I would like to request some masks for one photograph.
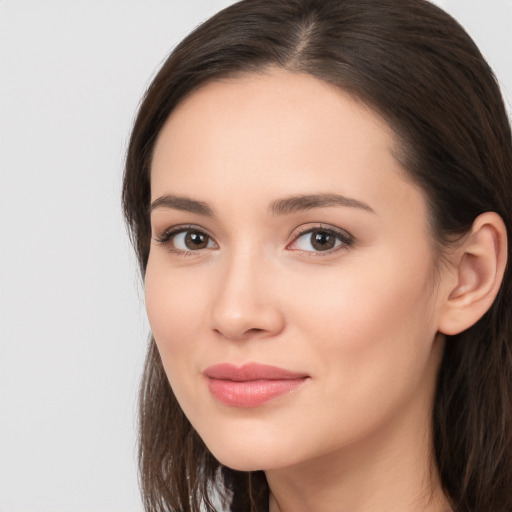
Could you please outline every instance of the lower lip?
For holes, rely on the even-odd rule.
[[[209,389],[213,396],[221,402],[234,407],[245,408],[257,407],[266,403],[280,396],[291,393],[302,385],[308,379],[304,378],[276,380],[235,381],[208,378],[208,383]]]

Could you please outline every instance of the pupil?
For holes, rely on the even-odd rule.
[[[329,233],[321,231],[319,231],[312,234],[312,244],[315,249],[322,251],[328,250],[334,247],[335,241],[335,237]]]
[[[185,243],[188,248],[197,250],[198,249],[206,248],[207,244],[207,236],[202,233],[196,232],[188,232],[185,238]]]

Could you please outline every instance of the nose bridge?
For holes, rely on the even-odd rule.
[[[245,244],[231,251],[223,257],[220,266],[216,292],[213,300],[211,315],[213,329],[229,338],[237,339],[253,335],[270,335],[278,333],[282,329],[284,319],[278,305],[278,299],[272,291],[269,285],[273,274],[273,265],[271,260],[261,248],[257,249],[251,244]]]

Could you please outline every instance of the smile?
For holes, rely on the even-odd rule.
[[[310,378],[307,374],[294,372],[273,366],[250,363],[239,367],[229,364],[220,364],[207,368],[203,373],[206,377],[210,393],[219,401],[230,406],[242,408],[250,408],[262,405],[278,397],[296,390]]]

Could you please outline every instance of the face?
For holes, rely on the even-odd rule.
[[[389,126],[371,110],[342,91],[307,75],[274,70],[265,73],[210,83],[184,100],[171,115],[157,139],[151,171],[151,211],[152,241],[145,280],[148,317],[170,384],[186,416],[215,456],[225,465],[242,470],[281,468],[341,453],[402,429],[404,440],[414,444],[414,436],[427,427],[440,351],[436,338],[439,303],[433,282],[434,258],[427,220],[426,201],[421,191],[408,180],[393,154],[394,140]]]

